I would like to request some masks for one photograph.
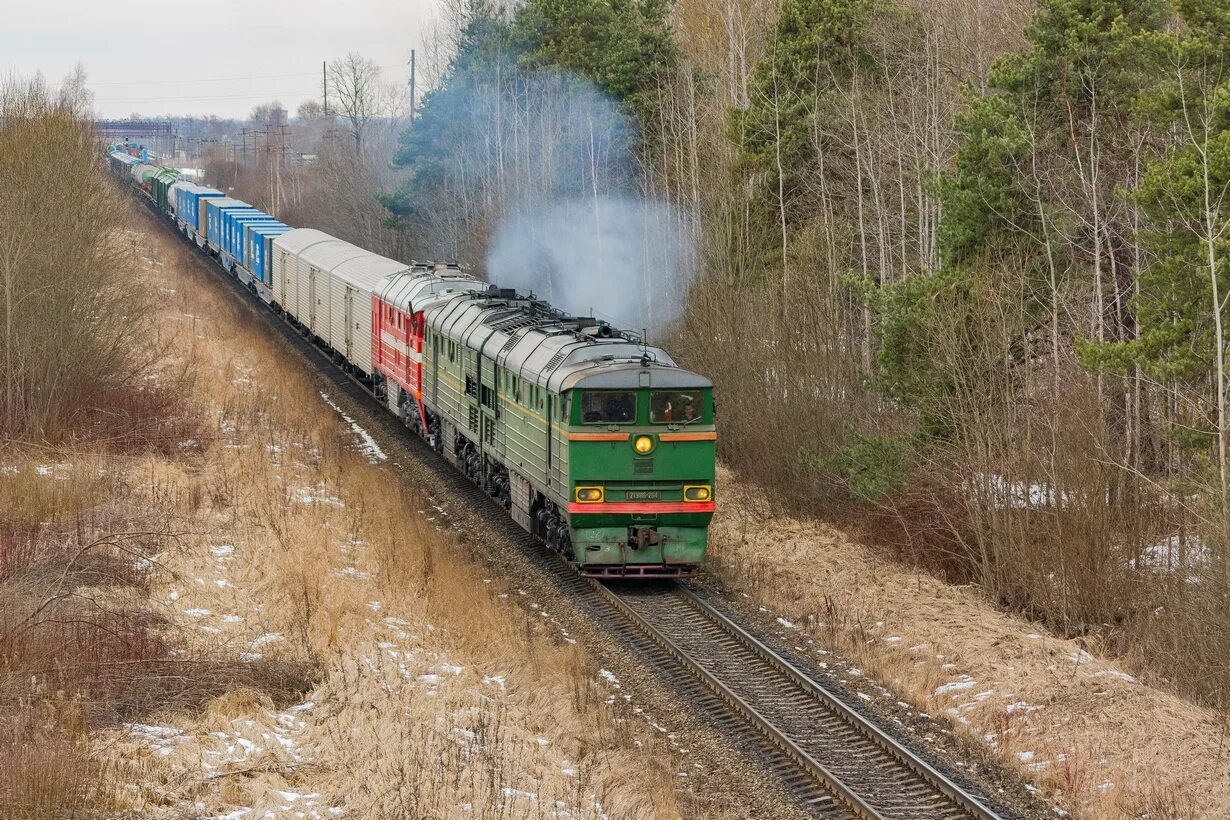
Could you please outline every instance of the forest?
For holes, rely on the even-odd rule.
[[[451,0],[423,60],[431,90],[399,119],[353,103],[376,71],[355,54],[331,67],[338,138],[320,140],[319,159],[291,182],[283,214],[395,256],[462,260],[497,280],[648,333],[683,364],[715,379],[719,404],[720,456],[738,474],[767,488],[781,511],[839,521],[899,561],[978,588],[990,601],[1113,654],[1156,681],[1210,706],[1230,705],[1230,442],[1225,325],[1230,269],[1230,9],[1217,0],[1013,0],[972,4],[946,0],[531,0],[520,4]],[[295,121],[309,132],[325,112],[314,106]],[[266,179],[255,173],[249,201],[265,203]]]

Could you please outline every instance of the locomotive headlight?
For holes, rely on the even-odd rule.
[[[575,498],[577,502],[588,503],[596,503],[604,501],[604,488],[600,487],[577,487],[575,493]]]
[[[712,500],[713,494],[711,485],[691,485],[684,487],[684,500],[690,502],[706,502]]]
[[[648,455],[654,448],[654,441],[652,436],[648,435],[640,435],[635,438],[633,442],[633,446],[636,453],[640,455]]]

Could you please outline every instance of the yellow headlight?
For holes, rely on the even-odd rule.
[[[639,454],[644,455],[650,453],[654,447],[654,441],[651,435],[640,435],[635,438],[633,444],[634,450]]]
[[[575,492],[575,497],[578,502],[593,503],[604,501],[604,489],[601,487],[578,487]]]
[[[712,489],[710,485],[693,485],[684,487],[684,500],[691,502],[704,502],[712,499]]]

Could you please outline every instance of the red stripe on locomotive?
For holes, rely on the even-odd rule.
[[[427,423],[422,400],[422,358],[424,343],[425,320],[422,312],[410,314],[372,295],[372,345],[375,369],[414,397],[424,428]]]

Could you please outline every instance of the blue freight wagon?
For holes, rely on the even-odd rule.
[[[248,236],[246,257],[248,261],[247,267],[257,279],[268,287],[272,287],[272,261],[273,257],[272,242],[275,237],[292,230],[289,226],[279,223],[254,226],[244,231]]]
[[[238,256],[232,253],[230,246],[230,241],[232,234],[233,220],[239,217],[263,213],[253,206],[245,204],[241,207],[228,207],[220,209],[219,224],[216,232],[217,236],[216,246],[219,251],[232,255]],[[214,232],[211,227],[211,242]]]
[[[259,218],[237,219],[235,225],[236,234],[232,241],[232,246],[235,250],[236,256],[247,268],[251,260],[250,255],[249,242],[252,229],[270,226],[280,226],[284,224],[275,217],[267,216]]]
[[[179,199],[177,209],[180,220],[185,223],[193,234],[203,233],[202,222],[203,213],[201,207],[201,202],[210,199],[224,197],[223,192],[203,186],[193,186],[179,190],[177,195]]]
[[[228,234],[225,240],[225,249],[238,263],[247,268],[245,236],[246,229],[248,225],[278,223],[277,219],[260,211],[248,214],[227,214],[228,227]]]
[[[245,202],[232,198],[219,198],[206,201],[204,206],[205,214],[204,225],[206,240],[209,247],[216,252],[221,249],[222,233],[222,218],[226,210],[239,209],[249,210],[253,207]]]

